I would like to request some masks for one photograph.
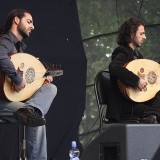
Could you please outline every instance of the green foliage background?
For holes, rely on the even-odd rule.
[[[80,140],[85,147],[92,139],[98,135],[98,131],[97,130],[99,126],[98,109],[95,95],[94,90],[94,80],[96,75],[100,70],[107,69],[110,61],[110,56],[113,50],[116,46],[116,38],[118,29],[121,24],[127,19],[131,17],[137,17],[144,21],[146,25],[146,32],[147,40],[140,49],[140,51],[146,58],[150,58],[156,60],[160,60],[160,0],[99,0],[77,0],[77,4],[82,38],[85,51],[87,59],[87,82],[86,91],[87,95],[86,100],[86,108],[84,116],[80,126]]]

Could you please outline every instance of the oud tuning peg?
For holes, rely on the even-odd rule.
[[[61,69],[61,65],[60,64],[56,64],[55,67],[56,70],[60,70]]]
[[[52,69],[51,66],[53,65],[49,64],[48,65],[48,69],[51,70]]]

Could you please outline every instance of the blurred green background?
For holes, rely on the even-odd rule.
[[[145,22],[146,28],[145,27],[147,40],[140,49],[140,52],[147,58],[156,60],[160,60],[160,5],[160,0],[153,0],[155,1],[147,0],[77,0],[77,5],[83,43],[87,60],[87,70],[86,93],[86,109],[80,126],[79,133],[80,140],[84,147],[96,137],[99,133],[99,119],[98,110],[94,88],[94,82],[96,74],[101,70],[107,69],[110,61],[110,57],[113,50],[117,45],[116,40],[117,32],[120,25],[127,19],[131,17],[139,18]]]

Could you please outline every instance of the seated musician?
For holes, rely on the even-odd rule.
[[[160,92],[156,93],[154,98],[151,99],[144,102],[136,102],[132,100],[126,99],[124,95],[123,96],[121,92],[117,82],[120,81],[126,85],[137,89],[141,91],[146,87],[148,82],[144,79],[139,77],[133,73],[134,72],[128,70],[124,65],[133,60],[138,59],[142,59],[143,55],[136,49],[141,46],[146,39],[144,24],[143,22],[138,19],[132,18],[130,18],[123,23],[119,29],[119,31],[117,39],[118,47],[113,51],[110,65],[109,66],[109,70],[111,78],[111,85],[110,104],[107,109],[107,118],[114,122],[118,122],[121,118],[127,115],[131,117],[136,116],[137,116],[141,119],[142,123],[159,123],[160,121]]]
[[[47,83],[43,85],[29,98],[27,100],[20,102],[13,100],[12,102],[7,99],[1,92],[0,95],[0,113],[7,110],[14,113],[15,117],[21,124],[26,125],[26,136],[27,160],[47,160],[47,148],[46,129],[46,125],[45,127],[46,121],[45,116],[50,108],[51,105],[57,93],[57,87],[51,83],[54,79],[50,76],[47,76],[46,79]],[[22,40],[29,37],[33,29],[34,29],[33,20],[31,13],[26,10],[22,9],[13,9],[8,15],[5,23],[0,29],[0,72],[7,77],[9,77],[12,83],[11,87],[14,93],[21,93],[21,89],[22,90],[27,87],[27,83],[25,78],[18,72],[13,63],[9,57],[10,53],[15,54],[15,53],[24,52],[26,46]],[[0,86],[0,91],[3,90],[3,85]],[[2,80],[0,84],[3,84]]]

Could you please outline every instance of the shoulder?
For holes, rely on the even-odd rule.
[[[115,48],[112,54],[112,57],[113,59],[119,55],[122,57],[122,56],[126,56],[125,57],[130,53],[127,47],[123,46],[119,46]]]
[[[135,53],[135,52],[131,47],[127,46],[119,46],[116,48],[115,49],[112,54],[112,57],[114,57],[120,54],[120,55],[124,55],[124,56],[132,59],[134,57]],[[142,54],[139,53],[139,58],[142,58],[143,57]]]
[[[3,43],[9,41],[7,42],[12,42],[13,43],[12,37],[8,34],[4,34],[0,36],[0,43]]]
[[[115,53],[129,53],[130,52],[130,48],[125,46],[119,46],[115,48],[113,52],[113,53],[117,54]]]
[[[2,51],[5,52],[13,52],[14,48],[14,42],[12,38],[11,39],[10,35],[6,34],[4,34],[0,36],[0,41],[1,53]]]

